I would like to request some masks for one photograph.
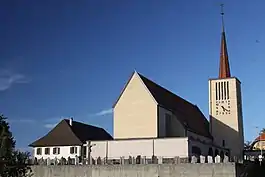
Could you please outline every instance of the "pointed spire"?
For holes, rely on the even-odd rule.
[[[221,45],[220,60],[219,77],[220,79],[227,78],[231,77],[230,70],[229,62],[228,57],[227,47],[226,40],[224,25],[224,19],[223,4],[221,4],[221,9],[222,25],[222,30]]]

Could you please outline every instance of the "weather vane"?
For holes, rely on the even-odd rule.
[[[224,3],[220,4],[221,8],[221,14],[223,17],[224,13],[224,4],[222,4]]]
[[[222,29],[224,33],[224,4],[222,3],[221,5],[220,3],[221,9],[222,23]]]

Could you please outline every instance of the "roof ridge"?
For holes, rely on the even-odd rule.
[[[105,129],[103,128],[102,127],[93,125],[79,121],[76,121],[74,120],[72,121],[83,125],[88,126],[95,128],[98,128]]]
[[[185,99],[179,96],[173,92],[167,89],[159,84],[158,84],[155,82],[149,79],[143,75],[138,72],[136,73],[138,73],[140,77],[142,77],[150,82],[151,82],[157,86],[168,92],[173,95],[181,99],[181,100],[194,106],[196,106],[196,105]]]

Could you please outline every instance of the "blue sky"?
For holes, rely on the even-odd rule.
[[[17,141],[17,148],[26,148],[28,144],[49,131],[50,127],[62,118],[72,116],[77,120],[103,127],[112,133],[112,115],[110,109],[130,75],[134,69],[163,86],[200,107],[204,114],[208,118],[208,79],[218,77],[221,23],[219,1],[209,0],[200,1],[196,0],[144,0],[125,1],[121,0],[96,0],[86,1],[54,0],[40,1],[32,0],[18,1],[0,1],[0,111],[9,118],[12,130]],[[264,11],[265,1],[261,0],[245,1],[233,1],[224,0],[225,6],[225,21],[230,62],[232,75],[238,77],[242,83],[243,106],[245,137],[248,141],[255,137],[255,126],[265,127],[264,109],[262,105],[265,98],[264,67],[265,63],[264,56],[265,30]]]

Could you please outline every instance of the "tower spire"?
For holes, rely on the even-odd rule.
[[[222,23],[222,27],[221,44],[220,59],[219,74],[219,78],[222,79],[231,77],[230,70],[229,62],[228,58],[228,54],[226,40],[224,24],[224,17],[223,4],[221,4],[221,11]]]

